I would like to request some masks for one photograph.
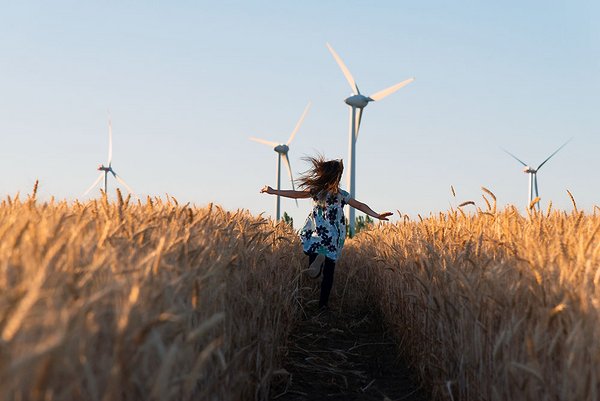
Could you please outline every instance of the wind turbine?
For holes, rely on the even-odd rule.
[[[345,99],[345,103],[350,107],[349,149],[349,158],[348,189],[351,197],[355,198],[356,141],[357,141],[363,110],[369,102],[381,100],[407,85],[415,80],[415,78],[410,78],[378,92],[370,96],[364,96],[360,91],[352,75],[342,60],[328,42],[326,45],[342,71],[352,90],[352,95]],[[353,237],[355,226],[355,212],[353,208],[349,207],[349,235]]]
[[[570,142],[574,138],[571,138],[562,145],[548,157],[536,168],[531,167],[527,164],[505,149],[502,150],[512,157],[524,166],[523,172],[529,174],[528,206],[534,199],[533,194],[535,190],[535,197],[539,197],[538,185],[537,178],[537,173],[541,167],[553,157],[557,153]],[[537,206],[538,210],[540,210],[540,206],[538,201]]]
[[[309,102],[286,143],[282,144],[253,137],[250,137],[250,140],[274,147],[273,150],[278,153],[277,168],[276,178],[277,186],[277,190],[280,190],[281,180],[281,162],[283,157],[287,168],[293,189],[295,190],[290,161],[288,156],[289,146],[297,133],[312,103]],[[276,198],[276,221],[280,221],[280,197],[279,194]],[[297,199],[295,204],[298,204]]]
[[[129,186],[120,176],[116,174],[112,167],[112,123],[109,117],[108,125],[109,129],[109,145],[107,163],[108,166],[104,166],[103,164],[99,165],[98,170],[101,172],[97,178],[91,186],[84,192],[82,196],[84,196],[94,188],[98,185],[102,178],[104,178],[104,191],[107,195],[107,182],[108,174],[111,173],[115,179],[125,187],[128,191],[130,193],[136,197],[138,196],[134,192]]]

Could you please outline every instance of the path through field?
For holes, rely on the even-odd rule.
[[[355,400],[368,401],[372,400],[385,401],[394,400],[415,401],[425,400],[424,393],[411,378],[410,373],[398,358],[396,348],[391,338],[374,312],[363,310],[336,310],[323,313],[314,312],[304,318],[294,330],[290,338],[287,355],[283,369],[277,372],[271,392],[271,400],[284,401],[292,401],[309,400],[313,401],[328,400],[350,401]]]

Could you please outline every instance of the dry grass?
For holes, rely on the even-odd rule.
[[[0,207],[0,400],[239,400],[264,399],[268,393],[271,374],[278,366],[279,351],[295,319],[301,252],[296,236],[283,224],[274,227],[269,221],[242,211],[231,213],[212,206],[205,208],[179,206],[173,197],[165,201],[147,198],[146,203],[132,203],[118,194],[118,202],[109,203],[105,199],[88,203],[36,202],[35,192],[26,200],[7,198]]]
[[[366,232],[348,241],[340,271],[346,270],[349,294],[369,294],[367,300],[382,311],[388,324],[395,328],[400,348],[431,387],[436,400],[599,400],[600,391],[600,217],[575,210],[570,213],[548,210],[545,214],[531,209],[524,217],[513,206],[496,213],[495,199],[488,190],[483,190],[494,199],[493,205],[485,198],[487,208],[468,215],[459,209],[433,215],[418,222],[405,221]]]

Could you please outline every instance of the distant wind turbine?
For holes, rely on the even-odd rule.
[[[562,145],[548,157],[536,168],[531,167],[527,164],[505,149],[502,150],[512,157],[524,166],[523,172],[529,174],[528,207],[534,199],[535,199],[533,195],[535,190],[535,197],[539,197],[538,185],[537,178],[537,173],[542,166],[547,162],[564,147],[574,138],[571,138]],[[540,210],[540,205],[538,201],[537,206],[538,210]]]
[[[407,85],[415,80],[415,78],[410,78],[378,92],[370,96],[364,96],[360,91],[352,75],[342,60],[329,43],[326,45],[342,71],[352,90],[352,95],[345,99],[345,103],[350,106],[349,152],[349,156],[348,189],[351,197],[355,199],[355,182],[356,154],[355,147],[359,132],[363,110],[367,106],[369,102],[381,100]],[[349,235],[352,236],[355,230],[355,210],[349,207]]]
[[[249,139],[269,146],[272,146],[274,151],[278,153],[277,170],[276,174],[277,190],[280,190],[281,182],[281,163],[282,157],[285,161],[293,189],[295,189],[291,166],[288,154],[290,144],[296,135],[312,103],[309,102],[286,143],[282,144],[253,137]],[[276,196],[276,221],[280,221],[280,196]],[[295,204],[298,204],[297,199]]]
[[[131,188],[120,176],[116,174],[112,167],[112,123],[110,118],[108,122],[109,132],[109,145],[107,163],[108,166],[104,166],[103,164],[99,165],[98,169],[101,173],[91,186],[84,192],[82,196],[87,195],[93,188],[97,186],[100,181],[104,178],[104,191],[107,195],[107,183],[108,173],[111,173],[115,179],[125,187],[129,193],[136,197],[138,197]]]

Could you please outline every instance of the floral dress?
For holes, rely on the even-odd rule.
[[[313,209],[311,213],[308,217],[300,234],[303,245],[303,249],[306,254],[323,254],[327,257],[335,261],[340,257],[346,235],[346,223],[343,209],[350,199],[350,194],[342,190],[335,194],[329,192],[322,198],[313,197]]]

